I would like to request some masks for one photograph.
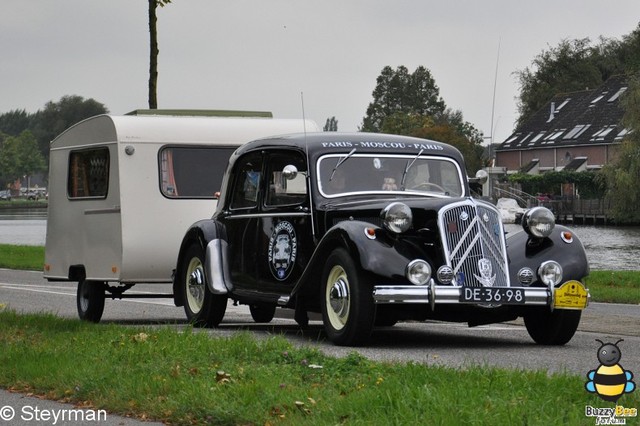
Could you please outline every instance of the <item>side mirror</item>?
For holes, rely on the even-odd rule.
[[[295,179],[298,173],[296,166],[292,165],[288,165],[283,168],[282,174],[283,176],[286,180],[291,180]]]
[[[478,170],[476,174],[474,179],[471,180],[478,183],[482,185],[486,183],[488,179],[489,175],[488,174],[485,170]]]

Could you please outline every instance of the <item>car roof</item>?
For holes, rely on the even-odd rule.
[[[238,148],[234,156],[236,157],[250,151],[265,149],[292,148],[307,152],[312,161],[323,155],[337,153],[348,153],[355,148],[357,153],[401,154],[417,154],[422,150],[422,155],[429,155],[446,156],[452,158],[463,165],[464,161],[460,152],[454,147],[445,143],[431,140],[405,136],[376,133],[363,133],[322,132],[322,133],[293,134],[260,139],[248,143]],[[460,167],[464,170],[464,166]]]

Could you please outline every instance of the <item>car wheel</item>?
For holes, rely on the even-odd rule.
[[[96,323],[100,322],[103,313],[105,302],[105,282],[91,281],[83,279],[78,282],[77,291],[77,309],[79,317],[82,320]]]
[[[193,244],[186,250],[183,263],[184,267],[182,273],[179,277],[184,296],[184,307],[187,318],[190,322],[197,326],[206,327],[215,327],[219,325],[223,318],[226,310],[227,302],[227,297],[224,295],[213,294],[208,287],[207,280],[204,268],[204,251],[199,244]]]
[[[578,327],[581,316],[581,310],[557,310],[550,312],[546,311],[536,311],[524,316],[524,322],[527,330],[532,339],[537,343],[543,345],[563,345],[570,341]]]
[[[251,315],[253,319],[256,323],[268,323],[274,318],[276,307],[275,305],[265,304],[252,304],[249,306]]]
[[[325,330],[330,340],[337,345],[352,346],[361,345],[369,339],[373,328],[375,317],[375,306],[373,300],[371,286],[363,280],[363,274],[346,250],[340,248],[333,251],[326,262],[322,280],[322,316]]]

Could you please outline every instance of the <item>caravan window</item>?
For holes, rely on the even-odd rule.
[[[161,149],[159,158],[160,182],[161,191],[164,196],[170,198],[209,198],[213,199],[216,192],[220,191],[222,179],[229,158],[237,147],[182,147],[171,146]]]
[[[104,147],[103,148],[91,149],[70,152],[69,163],[67,192],[70,199],[95,198],[106,198],[108,189],[109,173],[109,152],[108,148]]]

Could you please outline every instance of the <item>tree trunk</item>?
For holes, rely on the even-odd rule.
[[[150,57],[149,80],[149,92],[148,97],[149,109],[157,109],[157,79],[158,75],[157,66],[157,59],[159,51],[158,49],[157,32],[157,18],[156,14],[157,4],[157,0],[149,0],[149,21],[150,43]]]

